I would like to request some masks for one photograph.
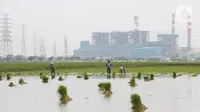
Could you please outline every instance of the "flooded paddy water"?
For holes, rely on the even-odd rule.
[[[140,80],[136,79],[137,86],[133,88],[130,87],[128,83],[130,81],[130,77],[122,78],[108,79],[104,76],[90,76],[90,80],[79,79],[74,76],[63,76],[66,80],[59,82],[57,76],[56,79],[49,79],[49,83],[42,83],[41,79],[37,76],[13,76],[11,80],[7,81],[4,76],[3,81],[0,81],[0,112],[132,112],[131,108],[130,99],[130,95],[135,93],[139,94],[144,105],[149,108],[144,112],[200,112],[200,76],[193,77],[186,75],[181,76],[174,79],[170,76],[162,75],[164,76],[157,76],[153,81],[146,82],[142,79]],[[67,105],[63,106],[60,105],[59,98],[57,91],[59,85],[66,85],[67,87],[68,94],[73,100],[68,103]],[[104,95],[99,92],[98,87],[99,82],[107,82],[107,81],[111,82],[112,86],[112,91],[113,93],[110,98],[105,98]],[[23,78],[28,84],[23,85],[19,85],[18,82],[20,78]],[[10,82],[14,82],[17,86],[13,87],[12,88],[8,86]]]

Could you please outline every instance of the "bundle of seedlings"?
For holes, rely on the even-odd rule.
[[[137,76],[138,79],[141,79],[141,73],[139,72]]]
[[[134,111],[135,112],[144,112],[147,108],[145,105],[144,106],[139,95],[137,94],[132,94],[131,96],[131,100],[132,108]]]
[[[89,78],[88,74],[86,73],[84,73],[84,80],[88,80]]]
[[[151,80],[154,80],[154,74],[151,74],[150,77]]]
[[[60,85],[57,91],[57,92],[59,95],[60,96],[59,100],[60,100],[62,104],[68,104],[66,103],[72,100],[68,95],[67,92],[67,87],[63,85]]]
[[[9,82],[11,83],[7,86],[11,87],[15,86],[13,82]]]
[[[60,81],[63,81],[65,79],[61,76],[60,75],[58,80]]]
[[[42,82],[44,83],[48,83],[48,79],[49,79],[47,76],[43,75],[42,78]]]
[[[144,76],[144,81],[149,81],[152,80],[148,77],[150,76]]]
[[[40,73],[39,76],[40,74],[40,79],[42,79],[43,75],[43,73],[41,71]]]
[[[19,83],[20,85],[27,84],[22,78],[19,80]]]
[[[2,79],[2,74],[0,72],[0,82]]]
[[[105,91],[104,84],[106,83],[99,83],[98,86],[100,91]]]
[[[9,80],[11,79],[11,74],[9,73],[8,72],[6,76],[8,81]]]
[[[82,78],[82,76],[80,75],[78,75],[77,78]]]
[[[173,78],[176,78],[177,77],[176,72],[173,72]]]
[[[135,87],[136,85],[135,77],[133,76],[129,82],[127,83],[129,83],[131,87]]]
[[[116,78],[116,76],[115,72],[113,72],[112,77],[112,78]]]

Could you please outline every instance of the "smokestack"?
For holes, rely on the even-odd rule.
[[[172,34],[175,34],[175,14],[172,14]]]
[[[188,41],[187,46],[188,50],[191,50],[191,36],[192,26],[192,22],[190,21],[191,17],[189,15],[188,18],[188,25],[187,23],[188,27],[188,31],[187,34],[188,32],[187,37],[187,43]]]
[[[135,30],[139,30],[139,17],[138,16],[134,16],[134,23],[136,27],[135,26]]]

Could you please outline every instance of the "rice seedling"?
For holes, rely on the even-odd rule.
[[[147,108],[142,102],[140,96],[137,94],[132,94],[131,96],[131,100],[132,108],[134,111],[135,112],[144,112]]]
[[[150,81],[150,78],[148,76],[144,76],[144,81]]]
[[[135,77],[132,77],[130,81],[127,83],[129,83],[131,87],[135,87],[136,86]]]
[[[57,93],[58,93],[60,97],[59,100],[60,100],[62,104],[68,104],[66,103],[72,100],[68,95],[67,92],[67,87],[63,85],[60,85],[58,88]]]
[[[15,86],[13,82],[9,82],[11,83],[7,86],[11,87]]]
[[[112,77],[112,78],[116,78],[116,76],[115,72],[113,72]]]
[[[82,76],[78,75],[77,78],[82,78]]]
[[[88,80],[89,78],[87,73],[84,73],[84,80]]]
[[[7,80],[10,80],[11,79],[11,75],[12,74],[8,73],[7,73],[6,77],[7,75]]]
[[[0,72],[0,82],[2,79],[2,74]]]
[[[62,76],[60,76],[58,80],[61,81],[63,81],[64,80]]]
[[[151,74],[150,77],[151,80],[154,80],[154,74]]]
[[[107,82],[103,84],[105,90],[104,93],[107,97],[108,96],[112,94],[111,87],[111,83],[109,82]]]
[[[177,77],[176,72],[173,72],[173,78],[176,78]]]
[[[141,73],[139,72],[137,76],[138,79],[141,79]]]
[[[47,76],[43,75],[42,80],[43,83],[48,83],[48,79],[49,79]]]
[[[27,84],[22,78],[19,80],[19,83],[20,85]]]
[[[39,76],[40,74],[40,79],[42,79],[43,75],[43,73],[41,71],[40,73]]]
[[[98,86],[100,91],[105,91],[104,84],[106,83],[99,83]]]
[[[198,73],[194,73],[196,74],[192,74],[192,77],[197,77],[198,75]]]

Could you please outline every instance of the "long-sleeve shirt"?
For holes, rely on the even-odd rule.
[[[112,66],[111,63],[106,63],[106,67],[109,68]]]

